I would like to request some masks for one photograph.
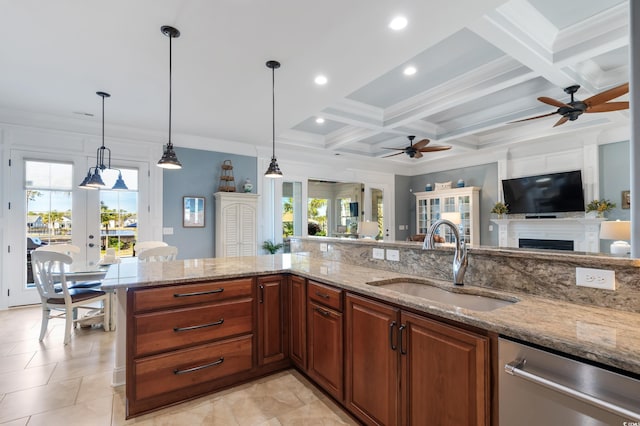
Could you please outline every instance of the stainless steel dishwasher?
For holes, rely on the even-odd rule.
[[[640,380],[623,375],[583,362],[506,339],[499,338],[499,426],[594,426],[599,425],[640,426]]]

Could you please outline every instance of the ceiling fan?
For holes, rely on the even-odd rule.
[[[430,143],[430,139],[423,139],[413,145],[413,141],[416,137],[412,135],[413,136],[408,136],[409,142],[410,140],[410,145],[404,148],[382,148],[387,149],[403,151],[397,153],[388,155],[383,157],[384,158],[395,156],[403,153],[407,154],[411,158],[419,158],[423,157],[423,152],[430,152],[441,151],[451,149],[451,146],[433,146],[429,147],[425,146]]]
[[[526,121],[550,116],[558,113],[562,116],[553,127],[561,125],[568,121],[575,121],[582,113],[593,113],[606,112],[629,109],[629,101],[619,102],[607,102],[629,92],[629,83],[625,83],[621,85],[597,94],[582,101],[574,99],[574,95],[580,87],[579,85],[570,86],[564,89],[565,93],[570,94],[571,100],[568,104],[548,97],[539,97],[538,100],[546,104],[554,106],[559,108],[554,112],[511,122],[512,123]]]

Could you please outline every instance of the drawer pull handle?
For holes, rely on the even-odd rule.
[[[180,293],[174,294],[174,297],[178,298],[179,297],[183,297],[196,296],[212,294],[221,293],[224,291],[224,288],[214,289],[216,290],[198,292],[186,293]]]
[[[325,299],[329,299],[330,297],[329,295],[324,293],[316,292],[315,294],[320,297]]]
[[[189,373],[199,371],[204,369],[222,364],[224,361],[224,357],[220,357],[218,360],[213,362],[195,367],[190,368],[181,370],[179,369],[175,369],[173,374],[177,375]]]
[[[395,351],[396,349],[397,351],[397,345],[394,345],[394,328],[395,328],[397,324],[396,321],[392,321],[392,322],[390,325],[389,337],[390,341],[391,350]]]
[[[315,308],[316,311],[322,315],[326,317],[330,316],[330,312],[319,308]]]
[[[221,325],[225,322],[223,318],[218,321],[211,323],[192,326],[186,327],[174,327],[174,332],[178,332],[194,330],[204,328]]]

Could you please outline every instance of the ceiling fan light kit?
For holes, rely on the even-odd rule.
[[[171,140],[171,129],[172,107],[172,39],[180,36],[180,32],[176,28],[169,26],[161,26],[161,32],[169,38],[169,123],[168,142],[165,148],[162,156],[157,165],[162,168],[169,169],[181,169],[182,165],[178,159]]]
[[[571,98],[570,102],[566,103],[547,97],[539,97],[538,100],[548,105],[558,107],[557,111],[549,113],[511,122],[509,123],[514,123],[527,121],[550,116],[557,114],[562,116],[552,127],[556,127],[570,121],[575,121],[584,113],[595,113],[608,112],[629,109],[629,101],[615,102],[608,102],[629,92],[629,83],[625,83],[590,97],[582,101],[574,99],[574,96],[580,87],[579,85],[573,85],[564,89],[565,93],[569,94]]]

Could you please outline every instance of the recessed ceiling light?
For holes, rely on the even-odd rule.
[[[319,75],[315,77],[314,82],[318,85],[325,85],[328,81],[327,77],[323,75]]]
[[[403,29],[407,26],[408,22],[406,18],[403,16],[398,16],[394,18],[393,18],[391,22],[389,23],[389,27],[393,30],[398,31]]]
[[[325,121],[325,119],[321,117],[317,117],[319,118],[316,118],[315,122],[318,124],[323,124]]]
[[[417,69],[413,66],[407,66],[403,71],[404,75],[411,76],[409,75],[414,75],[417,71]]]

